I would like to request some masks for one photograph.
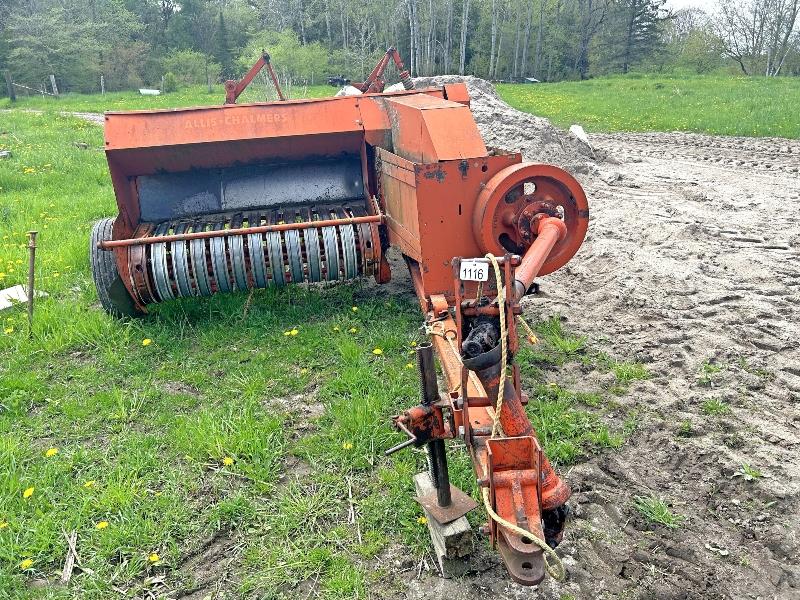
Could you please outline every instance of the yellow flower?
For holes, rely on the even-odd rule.
[[[35,491],[35,487],[32,486],[27,488],[23,491],[23,498],[27,499],[31,497]]]
[[[4,329],[4,333],[10,335],[12,332],[13,334],[14,328],[12,327],[7,327]]]
[[[225,466],[229,466],[233,465],[235,461],[232,457],[228,456],[225,456],[222,461]]]
[[[31,568],[34,563],[35,562],[31,559],[29,558],[24,560],[19,564],[19,568],[23,570],[27,570]]]
[[[59,449],[57,448],[50,448],[45,452],[45,456],[49,458],[54,456],[59,453]]]
[[[154,563],[158,562],[160,560],[160,556],[156,553],[151,553],[148,557],[149,562]]]
[[[352,442],[346,441],[347,442],[343,442],[342,447],[342,448],[346,450],[350,450],[354,447],[353,446]]]
[[[308,372],[308,368],[301,368],[300,370],[300,374],[306,374]]]
[[[333,331],[337,332],[341,331],[340,330],[339,326],[334,326],[333,329]]]
[[[151,344],[152,342],[153,341],[149,338],[146,338],[142,340],[142,346],[147,346]]]
[[[99,530],[103,530],[109,526],[109,523],[106,521],[101,521],[96,524],[95,528]]]
[[[0,522],[0,529],[3,529],[8,527],[9,526],[8,522],[4,521]]]
[[[87,480],[83,485],[84,488],[91,488],[95,486],[96,485],[96,481],[94,480]]]
[[[406,365],[405,365],[407,369],[412,369],[414,368],[414,364],[412,363],[406,363]]]
[[[416,347],[417,346],[417,342],[413,341],[409,344],[413,347]]]
[[[353,327],[348,330],[350,334],[351,333],[357,333],[357,328]]]
[[[381,355],[383,354],[383,350],[377,347],[373,349],[372,353],[377,356]]]
[[[295,336],[299,333],[298,329],[295,328],[291,330],[290,333],[291,336]]]
[[[23,172],[25,174],[30,174],[35,172],[35,170],[34,168],[26,167]]]
[[[425,524],[427,523],[427,519],[425,516],[421,516],[417,518],[417,522],[424,525]]]
[[[359,308],[356,306],[352,306],[351,309],[352,312],[358,312]]]

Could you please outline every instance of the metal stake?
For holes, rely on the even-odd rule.
[[[34,287],[35,279],[35,263],[36,241],[37,231],[28,231],[29,240],[28,244],[29,254],[28,276],[27,297],[27,306],[28,324],[29,336],[33,336],[33,322],[34,300],[35,291]]]

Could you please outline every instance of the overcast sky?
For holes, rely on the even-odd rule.
[[[717,0],[667,0],[667,6],[674,9],[679,9],[693,7],[701,8],[702,9],[709,13],[712,12]]]

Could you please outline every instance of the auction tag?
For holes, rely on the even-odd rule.
[[[489,262],[485,259],[466,259],[460,261],[460,272],[459,276],[462,281],[487,281],[489,273]]]

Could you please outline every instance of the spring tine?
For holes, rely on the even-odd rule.
[[[322,227],[323,240],[325,251],[326,275],[326,281],[335,281],[339,279],[339,274],[340,264],[336,226]]]
[[[250,265],[253,277],[255,287],[260,288],[265,288],[268,282],[267,277],[267,267],[265,261],[263,234],[248,234],[248,246],[250,261]],[[261,215],[255,214],[252,223],[261,223]]]
[[[373,259],[372,241],[370,229],[368,224],[361,224],[356,227],[357,241],[357,251],[359,255],[362,275],[366,275],[370,274],[370,269]],[[367,214],[365,209],[361,207],[351,207],[350,212],[355,216],[364,216]]]
[[[352,225],[344,225],[339,226],[345,262],[345,279],[353,279],[357,277],[358,273],[354,233],[354,229]],[[339,208],[336,212],[338,217],[348,217],[347,212],[343,209]]]
[[[225,238],[222,237],[218,238],[211,238],[210,243],[214,279],[216,283],[217,290],[221,292],[227,292],[231,291],[231,286],[227,262],[225,247]],[[213,229],[219,230],[224,228],[224,223],[218,223]]]
[[[315,228],[303,230],[303,239],[306,250],[306,254],[308,267],[308,279],[312,282],[317,282],[321,281],[322,266],[320,253],[319,238],[319,230]],[[319,220],[319,216],[314,209],[309,209],[309,220]]]
[[[269,261],[272,277],[272,284],[279,286],[286,284],[285,275],[285,269],[283,259],[283,250],[281,240],[281,236],[279,232],[271,232],[266,234]],[[268,215],[269,224],[274,224],[277,220],[273,212]]]
[[[240,235],[229,237],[229,244],[230,258],[232,266],[237,290],[247,290],[248,286],[246,270],[246,261],[244,245],[244,236]],[[232,219],[231,228],[241,228],[243,221],[243,215],[237,215]]]
[[[301,250],[300,236],[298,230],[289,230],[285,232],[287,256],[291,274],[291,279],[293,283],[302,283],[304,280],[304,274]],[[294,219],[295,215],[290,212],[286,219]]]
[[[191,240],[190,247],[190,252],[192,268],[197,286],[197,294],[204,296],[209,296],[212,292],[208,274],[206,247],[205,240],[201,239]],[[201,221],[195,228],[196,231],[200,231],[205,230],[206,224]]]
[[[151,257],[151,266],[153,274],[153,278],[160,300],[169,300],[174,298],[169,279],[166,255],[167,249],[165,243],[158,243],[153,245]],[[154,234],[156,236],[163,235],[168,232],[170,227],[169,223],[163,223],[156,227]]]
[[[190,277],[187,252],[187,242],[173,242],[170,244],[173,261],[173,266],[175,277],[177,291],[179,296],[186,297],[194,295]],[[184,223],[178,225],[175,230],[176,233],[185,233],[190,227]]]

